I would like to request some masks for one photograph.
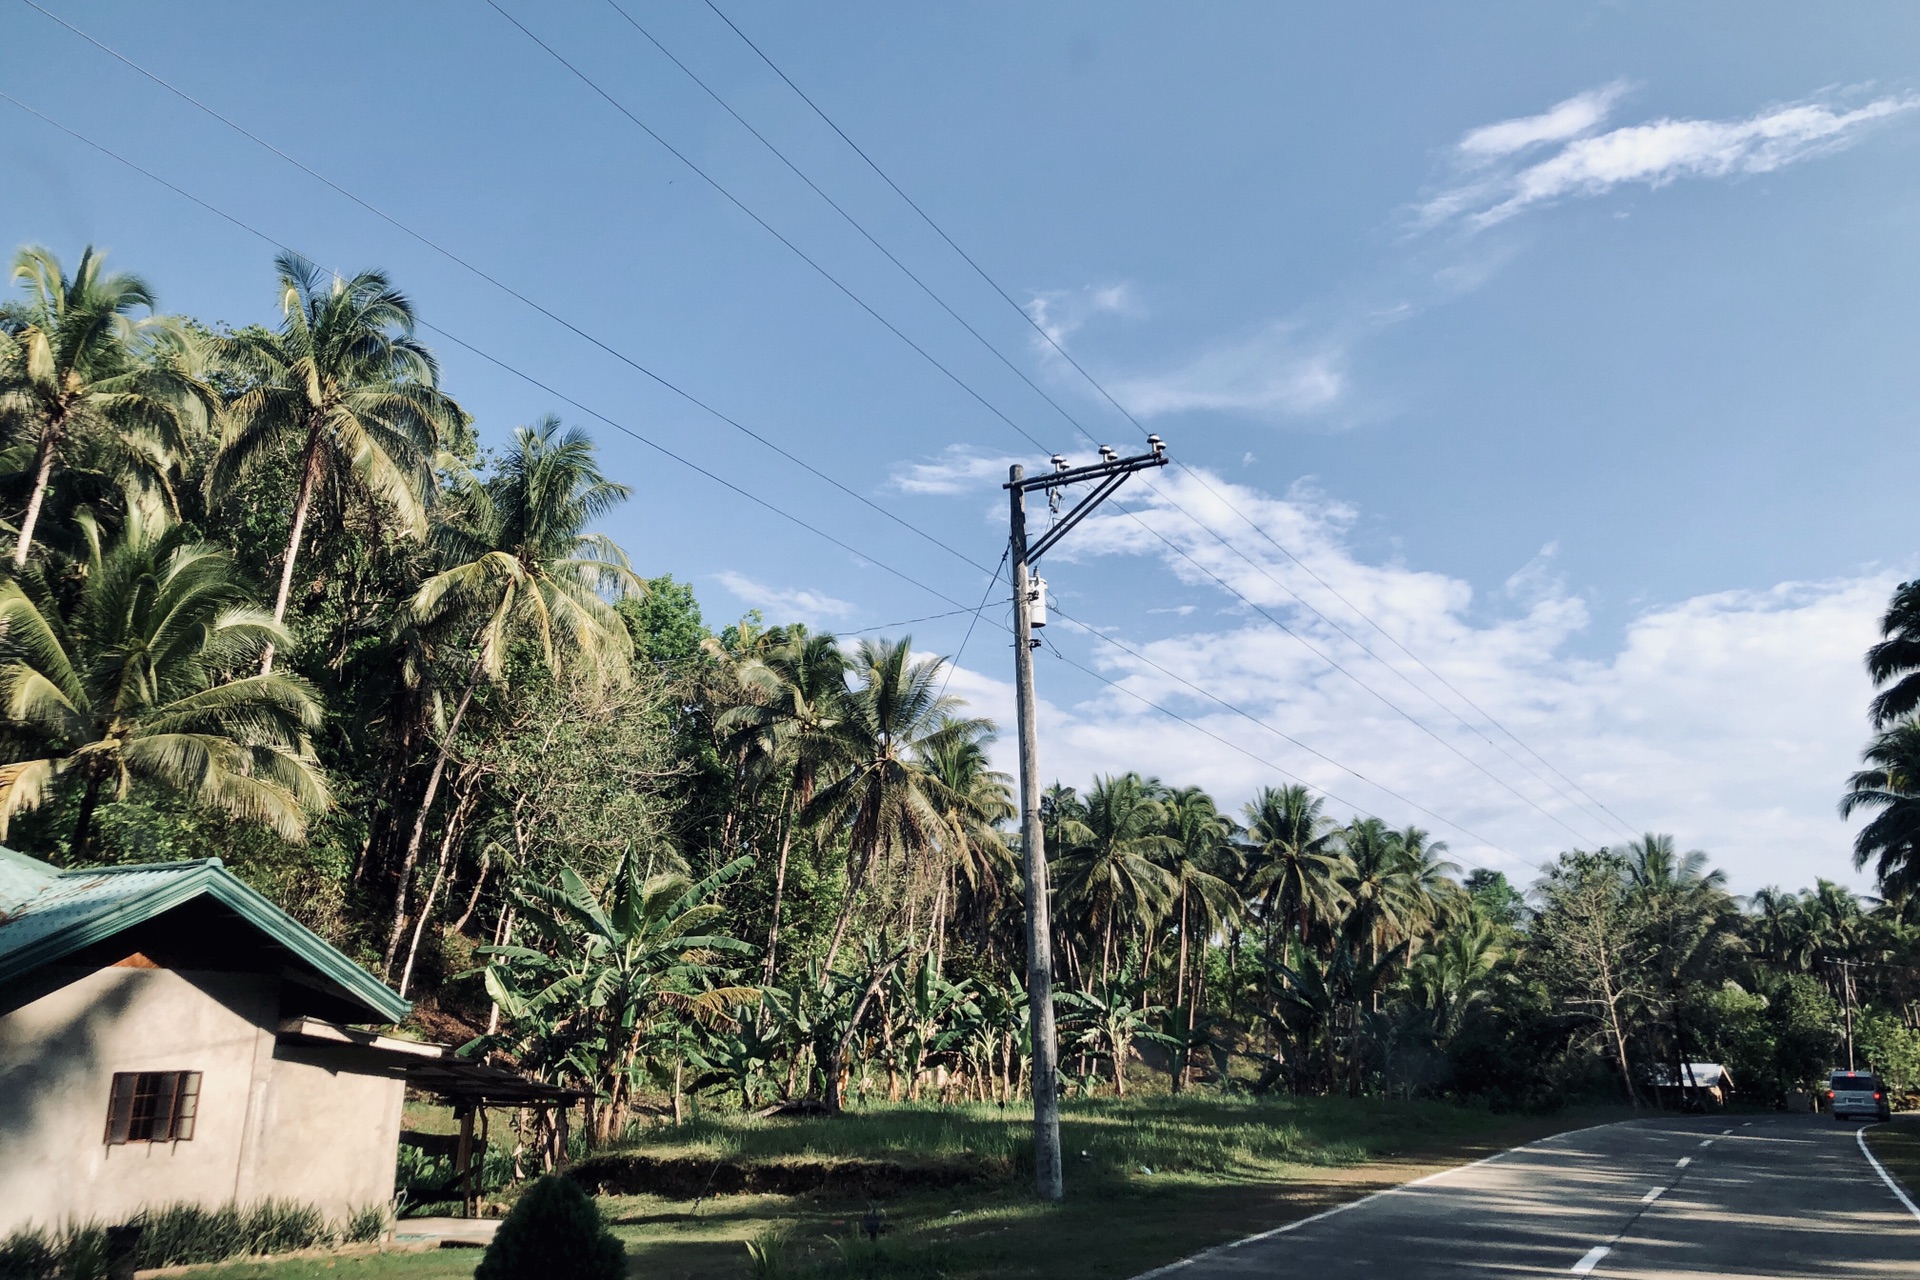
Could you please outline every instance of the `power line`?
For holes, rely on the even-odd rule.
[[[970,611],[964,603],[842,540],[801,517],[744,488],[615,419],[576,400],[530,374],[438,326],[419,320],[419,326],[458,346],[732,492],[812,534],[955,607],[955,613]],[[1,90],[0,98],[140,174],[269,245],[295,255],[300,251],[47,115]]]
[[[970,612],[977,620],[989,606],[984,596],[982,604],[970,609],[941,591],[825,532],[811,523],[738,486],[617,421],[586,406],[527,373],[439,327],[421,321],[423,327],[615,429],[776,515],[955,607],[947,614],[929,615],[918,621]],[[270,246],[291,253],[299,252],[275,237],[7,93],[0,91],[1,99]],[[1326,789],[1307,782],[1276,762],[1260,756],[1126,687],[1120,682],[1065,657],[1056,650],[1056,656],[1094,680],[1116,690],[1275,771],[1363,815],[1369,810]],[[1503,849],[1460,825],[1381,786],[1383,792],[1502,853]],[[1365,776],[1321,753],[1320,758],[1364,781]]]
[[[463,269],[543,315],[670,392],[745,435],[858,502],[982,572],[987,572],[987,566],[940,540],[857,491],[557,313],[306,164],[130,58],[32,0],[20,1],[135,71]]]
[[[1229,702],[1166,667],[1144,653],[1067,614],[1055,601],[1049,601],[1049,610],[1063,618],[1082,632],[1114,648],[1221,707],[1419,812],[1503,853],[1509,853],[1487,838],[1422,805],[1390,787],[1343,763],[1235,704]]]
[[[1149,434],[1143,424],[1024,307],[915,200],[736,24],[713,0],[703,2],[834,133],[1009,306],[1109,404],[1144,434]],[[1186,463],[1175,461],[1181,470],[1379,634],[1561,781],[1631,835],[1635,829],[1519,737],[1326,580]],[[1360,642],[1332,619],[1267,574],[1305,606],[1445,711],[1512,759],[1510,755],[1453,709],[1446,706]],[[1170,498],[1168,502],[1229,547],[1233,545]],[[1149,482],[1149,488],[1164,497],[1160,490]]]
[[[35,0],[22,0],[27,5],[177,96],[516,300],[562,325],[572,332],[669,390],[854,499],[984,573],[985,566],[812,465],[289,154],[100,40],[40,6]],[[487,1],[504,18],[626,117],[716,191],[799,257],[844,294],[993,414],[1038,448],[1046,448],[1028,432],[876,310],[547,43],[532,32],[493,0]],[[1474,760],[1393,702],[1363,679],[1320,651],[1222,578],[1203,569],[1216,583],[1254,610],[1259,612],[1342,674],[1368,691],[1452,753],[1457,755],[1517,798],[1552,819],[1578,838],[1580,835],[1556,816]],[[725,109],[961,324],[971,335],[1011,369],[1091,441],[1096,439],[1069,413],[1011,362],[975,329],[941,300],[938,295],[886,249],[840,206],[815,184],[729,106]],[[1167,500],[1202,529],[1292,595],[1310,610],[1313,606],[1287,588],[1250,557],[1175,501]],[[725,108],[726,103],[616,4],[613,7]],[[1197,561],[1131,512],[1129,516],[1199,568]],[[1326,619],[1351,640],[1353,638],[1330,619]],[[576,406],[598,418],[603,416],[576,404]],[[1052,341],[1041,326],[1034,325],[1042,334]],[[476,351],[475,353],[492,361],[492,357]],[[458,345],[468,345],[449,336]],[[1362,645],[1362,650],[1380,660]],[[980,268],[969,260],[977,272]]]
[[[603,87],[494,0],[486,2],[519,31],[732,204],[779,241],[876,320],[1036,447],[1044,448],[1038,440],[875,309],[662,136]],[[616,3],[609,4],[803,181],[984,346],[1010,368],[1089,439],[1098,442],[1076,419],[1028,378],[838,204],[771,143]],[[1297,634],[1225,580],[1207,570],[1173,542],[1128,511],[1128,515],[1249,607],[1255,609],[1347,678],[1362,687],[1409,722],[1522,802],[1550,819],[1581,841],[1585,837],[1563,820],[1468,755],[1360,677]],[[1189,519],[1264,573],[1264,568],[1175,502]]]

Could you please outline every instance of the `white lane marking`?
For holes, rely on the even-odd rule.
[[[1598,1264],[1610,1251],[1610,1246],[1593,1246],[1571,1269],[1571,1274],[1584,1276],[1590,1274]]]
[[[1721,1131],[1722,1136],[1729,1135],[1734,1131],[1730,1128],[1726,1128]]]
[[[1711,1138],[1708,1138],[1701,1141],[1699,1145],[1704,1148],[1712,1145],[1715,1139]]]
[[[1690,1164],[1693,1157],[1683,1157],[1676,1162],[1676,1168],[1687,1168]]]
[[[1856,1133],[1856,1139],[1860,1149],[1882,1180],[1912,1216],[1920,1221],[1920,1210],[1870,1150],[1865,1140],[1865,1128],[1879,1126],[1862,1126]]]
[[[1659,1187],[1655,1187],[1642,1197],[1642,1204],[1649,1204],[1656,1200],[1665,1193],[1668,1188],[1664,1186]]]
[[[1752,1121],[1744,1122],[1741,1127],[1751,1127],[1753,1123]]]
[[[1324,1219],[1382,1198],[1496,1161],[1512,1154],[1583,1133],[1630,1123],[1618,1121],[1588,1126],[1554,1135],[1451,1168],[1335,1206],[1314,1215],[1211,1248],[1135,1276],[1131,1280],[1149,1280],[1173,1273],[1219,1254],[1307,1227]]]

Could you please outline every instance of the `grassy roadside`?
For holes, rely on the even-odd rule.
[[[961,1161],[988,1176],[965,1186],[904,1191],[874,1204],[885,1216],[886,1232],[874,1243],[858,1232],[869,1202],[804,1195],[734,1195],[696,1201],[648,1195],[605,1195],[600,1204],[628,1246],[634,1275],[682,1280],[731,1280],[749,1275],[745,1241],[778,1235],[790,1275],[982,1278],[1059,1276],[1126,1277],[1210,1246],[1542,1136],[1613,1118],[1611,1114],[1571,1112],[1549,1117],[1501,1116],[1438,1104],[1336,1100],[1187,1097],[1069,1103],[1062,1124],[1069,1198],[1061,1206],[1040,1205],[1028,1195],[1027,1115],[990,1106],[877,1108],[833,1120],[708,1120],[666,1132],[633,1152],[657,1158],[803,1163],[880,1157],[904,1166]],[[478,1256],[467,1250],[434,1253],[229,1265],[211,1269],[221,1280],[450,1280],[469,1276]]]
[[[1897,1115],[1892,1123],[1867,1129],[1865,1134],[1866,1140],[1875,1157],[1902,1183],[1911,1197],[1920,1194],[1920,1114]]]

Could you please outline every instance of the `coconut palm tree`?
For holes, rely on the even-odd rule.
[[[1287,922],[1304,944],[1311,923],[1334,921],[1346,905],[1342,880],[1349,867],[1338,845],[1338,829],[1322,815],[1322,801],[1303,786],[1293,785],[1280,788],[1264,787],[1244,809],[1248,825],[1248,896],[1262,904],[1270,944],[1273,923]]]
[[[1875,728],[1882,728],[1920,709],[1920,580],[1899,584],[1881,621],[1882,641],[1870,647],[1866,655],[1867,669],[1876,686],[1886,686],[1870,702],[1870,714]]]
[[[1349,864],[1342,881],[1350,907],[1345,918],[1345,929],[1351,942],[1365,945],[1370,959],[1376,962],[1393,940],[1404,936],[1420,909],[1402,853],[1400,836],[1376,818],[1357,818],[1340,831],[1342,847]]]
[[[1173,879],[1155,860],[1169,845],[1160,783],[1132,772],[1096,778],[1085,804],[1084,820],[1090,838],[1064,851],[1057,863],[1058,891],[1063,902],[1081,910],[1091,932],[1097,930],[1101,948],[1100,986],[1106,986],[1115,956],[1117,929],[1123,925],[1129,930],[1149,928],[1170,905],[1175,887]]]
[[[1170,791],[1162,803],[1167,815],[1166,841],[1160,861],[1173,879],[1178,946],[1173,1011],[1184,1023],[1181,1051],[1171,1082],[1174,1092],[1184,1088],[1187,1064],[1185,1054],[1192,1041],[1199,999],[1187,987],[1190,951],[1197,939],[1200,971],[1204,974],[1207,939],[1239,918],[1243,900],[1223,873],[1232,870],[1234,824],[1217,810],[1214,800],[1197,786]]]
[[[87,247],[71,277],[48,249],[33,247],[20,250],[13,261],[12,280],[24,283],[29,297],[0,330],[0,429],[9,445],[20,447],[30,480],[24,512],[19,520],[12,564],[16,573],[26,565],[54,472],[65,465],[75,447],[106,451],[115,476],[145,481],[166,489],[185,426],[205,419],[216,399],[179,358],[188,341],[176,318],[133,314],[156,305],[151,288],[136,275],[104,273],[102,255]]]
[[[1410,905],[1414,925],[1436,932],[1465,917],[1470,901],[1455,877],[1460,871],[1459,865],[1442,857],[1448,848],[1445,842],[1432,840],[1428,832],[1415,826],[1410,826],[1397,834],[1394,842],[1401,874]]]
[[[1859,869],[1872,862],[1884,897],[1903,900],[1920,887],[1920,720],[1909,719],[1898,723],[1879,735],[1862,755],[1868,768],[1852,774],[1839,808],[1843,818],[1862,812],[1872,815],[1854,838],[1854,864]]]
[[[811,802],[823,773],[835,764],[837,741],[829,731],[839,722],[846,693],[847,660],[831,635],[809,635],[797,628],[781,643],[754,654],[739,666],[736,679],[751,699],[722,713],[716,727],[727,736],[729,756],[740,751],[769,771],[785,772],[786,792],[781,804],[773,901],[763,962],[763,984],[773,982],[782,918],[784,891],[796,818]]]
[[[572,665],[591,678],[625,679],[632,650],[631,635],[608,599],[644,589],[617,543],[585,528],[629,495],[628,487],[607,480],[599,469],[590,437],[550,416],[533,426],[516,428],[512,442],[485,483],[466,482],[457,490],[455,519],[435,526],[430,546],[443,567],[420,585],[408,607],[408,623],[449,638],[467,663],[464,685],[445,727],[403,855],[385,964],[390,971],[404,929],[410,880],[453,743],[482,680],[501,681],[509,649],[522,640],[551,672]]]
[[[77,600],[64,617],[36,575],[0,584],[0,703],[24,750],[0,769],[0,839],[11,816],[42,804],[56,780],[73,777],[82,792],[68,857],[76,863],[89,856],[96,805],[109,784],[122,796],[136,779],[236,817],[267,823],[289,840],[302,837],[308,817],[328,806],[328,790],[306,736],[320,722],[320,708],[308,684],[294,676],[271,674],[232,679],[227,673],[252,661],[283,631],[251,603],[228,552],[188,539],[155,504],[132,501],[119,537],[109,546],[87,512],[77,519],[88,553]]]
[[[916,659],[908,637],[898,641],[863,640],[849,664],[856,682],[846,695],[844,713],[828,731],[845,771],[818,792],[802,814],[802,821],[837,824],[847,832],[849,861],[846,888],[822,966],[823,981],[832,970],[852,914],[875,866],[891,861],[907,867],[914,856],[937,847],[946,830],[927,762],[947,740],[984,733],[987,722],[954,718],[960,701],[941,693],[944,659]]]
[[[930,793],[943,820],[944,830],[940,842],[943,865],[935,906],[928,921],[930,950],[944,942],[946,922],[962,892],[973,905],[976,919],[989,920],[998,901],[1018,875],[1013,854],[998,828],[1018,815],[1009,775],[991,768],[987,750],[995,738],[985,730],[968,734],[942,735],[927,751],[925,763],[931,780]]]
[[[347,277],[330,276],[290,251],[277,257],[282,322],[277,332],[245,331],[219,344],[221,361],[252,385],[228,406],[228,430],[208,472],[209,489],[217,499],[272,459],[296,450],[299,476],[273,610],[274,622],[283,623],[309,514],[316,500],[338,508],[351,491],[373,498],[417,536],[425,534],[437,451],[463,427],[458,407],[437,389],[438,367],[430,351],[413,337],[416,323],[411,302],[378,270]],[[262,666],[270,671],[274,654],[269,647]]]

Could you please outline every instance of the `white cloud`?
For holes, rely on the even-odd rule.
[[[1560,141],[1588,134],[1606,119],[1615,101],[1625,92],[1625,85],[1617,83],[1570,98],[1537,115],[1506,120],[1471,130],[1458,143],[1458,151],[1471,162],[1483,162],[1512,155],[1543,143]]]
[[[1863,711],[1870,692],[1860,661],[1897,574],[1888,572],[1707,594],[1649,608],[1632,619],[1611,651],[1592,656],[1588,605],[1554,579],[1544,552],[1515,575],[1520,590],[1479,603],[1469,583],[1442,574],[1359,560],[1346,545],[1355,510],[1307,491],[1279,498],[1211,476],[1208,482],[1469,698],[1637,830],[1671,831],[1684,847],[1706,848],[1742,892],[1770,883],[1802,887],[1819,875],[1862,885],[1849,862],[1850,830],[1834,813],[1840,787],[1867,735]],[[1234,809],[1258,788],[1284,779],[1228,742],[1390,820],[1433,828],[1467,865],[1494,865],[1525,880],[1559,849],[1625,839],[1620,828],[1357,617],[1189,479],[1164,475],[1138,517],[1506,783],[1492,780],[1256,614],[1150,641],[1117,629],[1108,633],[1169,670],[1366,775],[1364,782],[1078,630],[1064,613],[1049,630],[1049,642],[1139,695],[1177,711],[1226,743],[1171,722],[1115,689],[1040,709],[1045,774],[1082,787],[1096,774],[1135,768],[1176,784],[1201,783]],[[1153,554],[1194,589],[1219,589],[1126,515],[1098,516],[1083,525],[1077,555]],[[1001,683],[970,673],[954,685],[1004,722],[1011,703]],[[1260,570],[1306,596],[1387,662],[1383,664],[1304,609]],[[1259,566],[1257,570],[1189,523],[1167,500],[1198,513]],[[1054,697],[1076,674],[1042,657],[1041,691]],[[1060,602],[1075,573],[1064,563],[1052,572]],[[1476,834],[1449,829],[1410,806],[1423,805]],[[1474,730],[1440,710],[1426,694],[1461,712]],[[1513,796],[1507,785],[1539,804],[1545,815]]]
[[[1124,281],[1115,284],[1083,287],[1078,289],[1033,292],[1027,310],[1034,322],[1056,344],[1064,346],[1069,337],[1094,317],[1108,314],[1141,319],[1147,313],[1130,284]],[[1045,357],[1056,358],[1054,346],[1036,336],[1035,345]]]
[[[813,624],[849,617],[857,611],[857,605],[807,588],[779,588],[767,585],[734,571],[723,571],[713,576],[729,591],[752,609],[759,609],[771,624],[798,621]]]
[[[1596,132],[1621,90],[1614,86],[1565,101],[1543,115],[1501,122],[1471,130],[1456,148],[1472,176],[1422,204],[1419,221],[1428,226],[1457,219],[1477,230],[1505,220],[1529,208],[1571,197],[1598,196],[1628,183],[1657,188],[1686,177],[1716,178],[1767,172],[1850,144],[1866,126],[1920,108],[1920,95],[1887,96],[1850,109],[1819,101],[1777,107],[1737,120],[1663,119]],[[1562,144],[1546,158],[1484,174],[1480,169],[1547,143]]]
[[[1303,415],[1325,410],[1339,401],[1345,391],[1344,352],[1336,342],[1306,342],[1295,324],[1275,323],[1248,338],[1216,346],[1163,373],[1109,378],[1115,394],[1135,415],[1145,417],[1192,410],[1238,411],[1266,417]]]
[[[982,453],[968,445],[949,445],[935,461],[897,464],[888,480],[892,487],[906,493],[929,495],[949,495],[972,491],[1005,482],[1011,463],[1033,463],[1032,457]]]

